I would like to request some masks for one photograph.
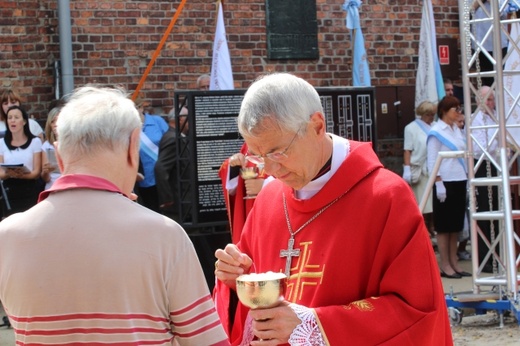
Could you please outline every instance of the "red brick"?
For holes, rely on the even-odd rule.
[[[102,2],[95,0],[71,1],[72,32],[75,86],[93,81],[122,84],[135,89],[180,3],[163,0],[151,0]],[[345,26],[345,11],[341,8],[345,0],[317,0],[320,60],[267,61],[265,17],[265,0],[225,0],[224,15],[235,80],[235,88],[247,88],[253,79],[264,72],[277,71],[293,72],[309,80],[315,85],[351,85],[352,50],[349,31]],[[0,74],[2,85],[10,84],[24,86],[23,93],[31,96],[39,104],[33,108],[37,116],[44,116],[54,94],[51,62],[60,59],[57,10],[57,2],[50,0],[27,0],[19,2],[0,0]],[[174,90],[194,88],[197,77],[203,73],[209,73],[215,28],[216,4],[205,0],[190,0],[183,9],[148,77],[143,93],[156,106],[166,105],[171,108]],[[364,2],[359,10],[371,72],[373,85],[412,85],[415,79],[422,5],[415,0],[394,0],[390,2]],[[434,7],[438,38],[458,38],[459,27],[457,3],[446,0],[437,0]]]

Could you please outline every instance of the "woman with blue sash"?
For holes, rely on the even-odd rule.
[[[403,169],[403,179],[411,185],[418,205],[426,189],[429,176],[427,165],[427,136],[432,127],[435,114],[437,110],[437,105],[429,101],[422,101],[416,109],[417,118],[406,126],[404,130],[403,160],[404,164]],[[432,198],[431,194],[422,212],[426,225],[431,237],[434,236],[432,213]]]
[[[471,274],[463,271],[458,262],[457,250],[458,234],[463,228],[466,208],[467,178],[466,164],[462,158],[444,158],[441,163],[433,189],[433,206],[434,224],[437,235],[437,242],[440,259],[440,268],[441,276],[449,278],[460,278],[464,276],[471,276]],[[434,125],[429,133],[427,143],[428,169],[431,175],[439,152],[444,151],[466,151],[465,139],[457,124],[462,112],[460,102],[455,96],[446,96],[438,103],[438,113],[439,121]]]

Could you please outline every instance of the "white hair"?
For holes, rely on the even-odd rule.
[[[263,120],[269,118],[275,122],[281,129],[293,132],[298,132],[302,127],[310,121],[310,116],[316,112],[324,113],[319,95],[313,86],[303,79],[287,73],[275,73],[259,78],[250,86],[245,95],[243,100],[238,118],[238,125],[239,131],[242,135],[253,136],[264,130],[263,125]]]
[[[77,159],[103,151],[109,150],[116,151],[128,148],[131,133],[142,125],[138,112],[134,103],[122,90],[104,87],[84,86],[74,91],[61,111],[57,123],[57,127],[59,142],[58,148],[62,156]]]
[[[200,87],[200,83],[201,84],[203,80],[208,79],[208,80],[212,77],[208,74],[203,74],[199,76],[196,83],[197,83],[197,86]]]

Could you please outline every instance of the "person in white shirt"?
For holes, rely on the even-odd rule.
[[[36,204],[38,195],[41,190],[39,182],[41,167],[41,148],[42,144],[39,138],[34,136],[29,129],[27,112],[19,106],[12,106],[6,111],[8,127],[4,138],[0,140],[0,163],[4,164],[0,169],[0,175],[5,193],[2,201],[3,211],[3,216],[7,216],[17,212],[23,212]],[[11,167],[5,166],[6,164],[13,165]],[[19,165],[22,167],[12,167],[15,165]]]
[[[22,99],[18,92],[13,89],[5,89],[0,96],[0,101],[1,105],[0,110],[0,137],[4,137],[6,130],[6,113],[9,108],[13,106],[22,106]],[[43,142],[44,141],[43,132],[42,128],[37,121],[29,117],[29,127],[32,134],[37,137]]]
[[[466,149],[464,138],[457,123],[462,111],[460,102],[455,96],[446,96],[438,103],[438,114],[439,120],[432,128],[428,136],[427,148],[428,162],[428,170],[430,174],[437,174],[436,180],[433,190],[433,205],[434,223],[437,234],[437,243],[440,256],[440,266],[441,276],[449,278],[460,278],[464,276],[471,276],[471,274],[463,271],[458,262],[457,251],[458,233],[463,229],[466,206],[467,176],[465,164],[463,158],[447,158],[443,159],[438,172],[432,172],[439,152],[444,151],[462,151]]]
[[[406,126],[404,130],[403,171],[403,179],[408,182],[411,186],[418,204],[419,203],[426,189],[429,176],[426,162],[427,158],[427,146],[426,148],[427,137],[432,125],[437,108],[436,104],[429,101],[423,101],[416,109],[417,118]],[[430,194],[427,203],[422,211],[430,236],[434,235],[431,219],[433,207],[432,206],[432,199]]]
[[[56,160],[54,143],[57,141],[57,123],[58,117],[61,107],[55,107],[49,112],[46,123],[45,130],[46,141],[42,144],[42,166],[41,177],[45,184],[45,189],[51,188],[54,182],[61,174]]]
[[[474,128],[472,131],[475,174],[475,178],[493,177],[497,177],[497,171],[495,166],[486,154],[490,155],[494,160],[498,160],[498,138],[497,117],[495,109],[495,96],[493,90],[487,86],[482,86],[474,99],[479,106],[473,117],[472,126]],[[481,212],[498,209],[498,194],[497,187],[479,186],[476,190],[477,211]],[[498,221],[493,221],[481,220],[476,223],[487,239],[491,241],[491,226],[493,225],[496,233],[498,230]],[[478,243],[479,264],[482,264],[484,258],[489,250],[483,239],[479,235]],[[492,259],[487,262],[481,271],[489,273],[493,272]],[[478,164],[480,158],[484,159]],[[496,247],[496,251],[500,250]]]

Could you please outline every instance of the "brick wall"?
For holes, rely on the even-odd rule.
[[[72,32],[75,87],[91,82],[125,85],[129,89],[135,89],[167,27],[180,1],[136,0],[84,0],[71,2]],[[269,61],[266,57],[265,0],[224,0],[224,14],[236,88],[246,88],[259,74],[275,71],[284,71],[298,74],[316,86],[351,86],[351,50],[349,33],[345,27],[345,12],[342,8],[343,0],[316,0],[319,37],[320,58],[316,60]],[[60,59],[59,46],[57,0],[0,0],[0,87],[14,86],[24,93],[30,113],[43,120],[54,96],[54,61]],[[215,27],[216,7],[214,1],[202,0],[188,0],[142,89],[146,98],[156,107],[163,107],[166,111],[172,106],[174,90],[194,89],[197,77],[203,73],[209,73]],[[365,0],[360,11],[373,85],[413,85],[415,80],[422,2],[415,0]],[[458,37],[458,8],[455,1],[433,0],[438,37]]]

